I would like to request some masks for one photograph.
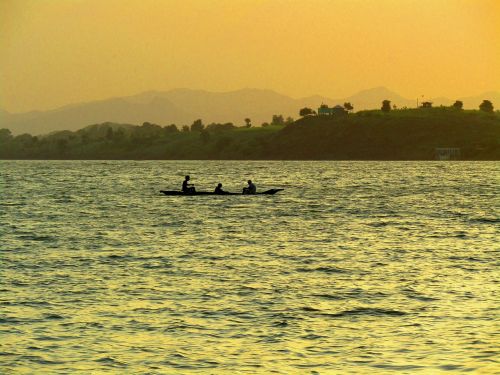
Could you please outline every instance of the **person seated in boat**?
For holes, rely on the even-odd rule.
[[[256,194],[256,185],[250,180],[248,180],[247,183],[248,183],[248,187],[244,187],[243,190],[243,194]]]
[[[218,183],[217,187],[215,189],[214,193],[217,194],[226,194],[226,190],[225,192],[222,188],[222,183]]]
[[[190,179],[190,176],[188,175],[184,177],[186,178],[185,179],[182,184],[182,192],[185,193],[192,193],[196,192],[194,185],[189,183]]]

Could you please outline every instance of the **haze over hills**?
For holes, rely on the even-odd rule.
[[[378,87],[359,92],[347,98],[333,99],[316,95],[297,99],[270,90],[254,89],[245,89],[227,92],[212,92],[200,90],[178,89],[167,91],[149,91],[137,95],[68,105],[53,110],[43,111],[35,111],[12,114],[0,109],[0,128],[9,128],[13,134],[29,133],[33,135],[45,134],[56,130],[76,130],[88,125],[105,122],[140,124],[146,121],[162,125],[175,124],[179,126],[191,123],[200,117],[204,123],[218,122],[222,123],[231,122],[238,126],[243,124],[246,117],[251,118],[253,124],[257,126],[266,121],[270,121],[273,114],[280,114],[297,118],[300,108],[309,107],[315,109],[322,103],[333,105],[349,102],[353,104],[355,111],[380,108],[382,100],[387,99],[399,107],[416,107],[416,99],[408,99],[384,87]],[[477,96],[460,98],[464,103],[464,108],[477,108],[484,98],[492,101],[496,108],[500,107],[500,92],[489,92]],[[451,105],[455,99],[441,98],[432,99],[424,98],[438,105]]]

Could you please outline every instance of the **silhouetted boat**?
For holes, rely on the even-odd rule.
[[[179,191],[170,191],[160,190],[160,192],[168,196],[187,196],[208,195],[271,195],[275,194],[280,191],[285,190],[283,189],[269,189],[269,190],[261,192],[257,192],[256,194],[250,194],[236,193],[226,192],[222,194],[218,194],[214,192],[206,192],[202,191],[191,193],[186,193]]]

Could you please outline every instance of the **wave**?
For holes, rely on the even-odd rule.
[[[317,313],[322,316],[336,318],[346,317],[353,316],[403,316],[408,314],[402,311],[389,309],[377,308],[358,308],[349,310],[345,310],[337,313],[330,313],[322,312],[322,310],[310,307],[303,307],[302,310],[309,312]]]
[[[355,308],[357,309],[347,310],[333,314],[321,314],[323,315],[333,317],[359,316],[364,316],[362,315],[371,316],[403,316],[408,314],[404,312],[397,310],[386,309],[378,308]]]
[[[299,272],[314,272],[333,273],[345,273],[348,271],[339,268],[333,267],[321,266],[323,267],[311,268],[297,268],[296,271]]]
[[[57,314],[47,314],[43,317],[46,319],[51,320],[60,320],[65,318],[61,315]]]
[[[110,366],[115,367],[124,367],[128,366],[124,363],[117,360],[113,358],[108,356],[109,357],[103,357],[96,360],[94,361],[96,362]]]

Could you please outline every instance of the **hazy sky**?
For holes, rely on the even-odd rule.
[[[267,88],[296,97],[318,94],[334,97],[347,96],[367,87],[384,86],[410,98],[423,94],[427,97],[445,96],[453,98],[500,89],[500,0],[194,0],[0,0],[0,107],[12,112],[54,108],[68,103],[135,94],[146,90],[164,90],[181,87],[219,91],[227,91],[246,87]]]

